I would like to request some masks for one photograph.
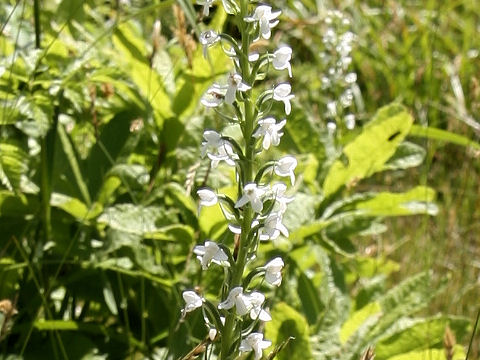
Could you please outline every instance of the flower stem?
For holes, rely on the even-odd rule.
[[[243,186],[253,181],[253,167],[255,152],[254,144],[251,141],[255,123],[251,94],[251,90],[246,92],[242,124],[242,129],[245,142],[245,155],[244,164],[241,168],[243,172],[240,177],[243,181]],[[245,269],[250,246],[249,241],[249,234],[253,217],[253,212],[251,206],[247,206],[243,213],[242,228],[239,246],[239,251],[233,271],[229,290],[242,285],[243,276]],[[247,82],[251,82],[251,70],[248,58],[248,53],[250,45],[250,38],[243,18],[247,16],[249,0],[241,0],[241,12],[239,15],[239,28],[242,38],[242,49],[243,55],[239,60],[242,76]],[[233,337],[236,331],[236,316],[234,310],[227,315],[225,324],[222,334],[222,341],[220,359],[225,360],[231,355],[236,356],[230,353],[232,346],[235,341]]]

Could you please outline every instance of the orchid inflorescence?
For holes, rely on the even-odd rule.
[[[338,10],[329,10],[324,20],[326,25],[326,30],[323,37],[323,42],[324,50],[319,54],[326,69],[325,73],[321,76],[322,90],[327,97],[326,104],[326,111],[325,115],[328,121],[327,124],[328,129],[332,134],[337,130],[345,129],[350,130],[355,129],[356,119],[352,108],[355,100],[358,103],[360,91],[356,83],[357,79],[357,75],[351,68],[353,47],[356,41],[356,35],[350,30],[351,24],[346,14]]]
[[[202,157],[210,160],[211,167],[216,168],[221,162],[235,168],[239,192],[236,200],[209,188],[198,189],[199,209],[219,204],[229,224],[229,228],[235,239],[233,251],[225,244],[208,239],[193,249],[204,272],[211,266],[222,266],[225,270],[225,277],[220,301],[211,301],[195,291],[187,290],[182,294],[186,304],[182,312],[183,316],[201,307],[211,342],[219,344],[218,355],[220,359],[236,358],[239,353],[253,351],[255,360],[262,358],[264,349],[270,346],[271,342],[263,339],[263,335],[259,330],[261,323],[273,320],[265,304],[266,296],[252,286],[252,279],[256,278],[271,286],[281,286],[284,261],[279,257],[273,258],[263,266],[247,271],[256,257],[260,242],[274,240],[281,236],[288,237],[289,233],[283,222],[283,217],[293,197],[288,195],[288,185],[280,181],[269,183],[274,178],[288,178],[291,186],[295,184],[296,158],[290,155],[261,164],[258,155],[274,146],[278,147],[287,119],[278,120],[267,114],[278,101],[286,116],[291,113],[291,84],[282,82],[259,93],[253,90],[256,84],[265,79],[270,68],[285,72],[292,78],[291,58],[293,50],[286,45],[281,45],[275,50],[261,54],[249,52],[253,43],[260,39],[264,42],[272,37],[272,30],[278,24],[281,12],[268,5],[248,0],[222,0],[222,5],[226,13],[235,17],[241,39],[237,40],[215,29],[204,31],[199,38],[205,58],[209,56],[209,47],[221,46],[226,56],[232,59],[234,70],[228,75],[223,84],[213,84],[206,92],[200,102],[208,109],[212,109],[223,119],[227,119],[239,127],[243,138],[240,142],[211,128],[204,132],[201,153]],[[197,4],[203,5],[203,16],[209,16],[211,7],[215,5],[215,0],[197,0]]]

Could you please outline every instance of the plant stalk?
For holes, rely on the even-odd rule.
[[[244,103],[243,124],[243,132],[245,143],[245,155],[244,166],[241,167],[244,172],[239,178],[243,180],[243,186],[253,181],[253,167],[255,152],[254,145],[251,141],[254,127],[254,117],[251,96],[251,90],[246,92],[246,98]],[[251,225],[253,218],[253,212],[250,204],[245,209],[243,213],[242,230],[239,243],[239,250],[235,265],[233,269],[229,290],[242,285],[242,281],[247,261],[250,244],[248,244],[249,233],[251,229]],[[247,15],[248,9],[248,0],[242,0],[238,26],[242,37],[242,48],[243,56],[239,59],[242,78],[246,81],[250,81],[251,75],[250,65],[248,61],[248,53],[250,45],[250,40],[243,18]],[[232,346],[235,341],[234,336],[236,332],[236,316],[235,311],[231,311],[226,318],[225,325],[222,332],[222,341],[220,359],[224,360],[229,357]]]

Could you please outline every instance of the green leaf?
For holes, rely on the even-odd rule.
[[[84,203],[79,200],[75,198],[70,197],[66,195],[57,193],[53,193],[51,196],[50,203],[52,207],[56,207],[62,210],[71,215],[78,220],[82,221],[92,219],[98,216],[102,212],[102,208],[100,204],[96,203],[89,209]]]
[[[141,206],[128,203],[126,204],[120,204],[113,207],[106,208],[102,214],[98,217],[97,221],[99,224],[108,226],[111,230],[118,231],[135,236],[159,240],[174,241],[179,241],[189,243],[193,240],[194,231],[190,226],[181,224],[171,224],[170,220],[167,216],[164,208],[153,206]]]
[[[445,353],[445,349],[429,349],[425,350],[419,351],[414,351],[399,355],[388,358],[387,360],[426,360],[424,359],[433,360],[447,360]],[[464,360],[466,355],[461,345],[455,345],[453,351],[453,357],[449,360]]]
[[[405,141],[398,146],[395,153],[388,161],[384,166],[384,170],[390,170],[405,169],[418,166],[422,163],[425,157],[426,153],[424,149],[420,146],[410,142]]]
[[[148,59],[148,55],[144,39],[143,40],[132,22],[126,22],[119,25],[116,29],[113,38],[113,42],[115,47],[118,52],[115,57],[121,67],[127,69],[128,74],[134,83],[138,88],[144,99],[148,103],[150,103],[156,115],[157,126],[161,127],[165,119],[174,115],[171,109],[171,101],[163,86],[163,82],[159,74],[150,67]]]
[[[355,206],[357,210],[362,210],[362,215],[367,216],[398,216],[418,214],[423,214],[436,215],[438,212],[438,208],[433,202],[435,198],[435,191],[431,188],[423,186],[418,186],[404,193],[397,193],[383,192],[376,194],[373,198],[363,201],[358,202]]]
[[[329,170],[323,185],[324,195],[328,196],[334,193],[342,187],[352,182],[368,177],[377,172],[384,170],[384,165],[391,156],[395,153],[396,149],[408,133],[412,123],[413,119],[401,105],[393,104],[380,109],[370,123],[365,126],[361,134],[355,138],[352,142],[346,145],[343,151],[344,161],[340,160],[336,160]]]
[[[353,313],[348,319],[342,326],[340,333],[340,341],[344,344],[353,333],[369,318],[373,316],[378,316],[381,312],[381,308],[379,303],[375,302],[368,304],[359,310]]]
[[[21,177],[28,169],[28,155],[15,143],[4,142],[0,144],[0,183],[4,185],[8,190],[18,192],[20,189],[20,183]]]
[[[111,312],[114,315],[118,315],[118,310],[117,306],[111,285],[109,281],[106,281],[103,288],[103,293],[105,302],[108,308]]]
[[[376,359],[381,360],[388,359],[392,357],[406,352],[422,350],[435,346],[442,347],[445,330],[448,326],[457,334],[464,335],[468,333],[470,323],[468,319],[456,317],[439,316],[425,319],[416,319],[393,334],[380,340],[375,347]]]
[[[62,144],[63,151],[65,152],[67,158],[76,182],[79,190],[83,198],[84,203],[88,206],[91,204],[90,194],[89,194],[87,186],[83,179],[79,164],[74,149],[70,140],[63,126],[60,123],[57,127],[59,137]]]
[[[309,328],[307,322],[303,316],[294,309],[285,303],[282,302],[275,305],[271,312],[273,320],[265,324],[265,338],[270,340],[277,345],[291,337],[296,338],[287,344],[277,356],[278,360],[292,359],[301,354],[303,359],[309,360],[313,358],[310,347],[309,340]]]
[[[425,127],[417,125],[413,125],[410,130],[409,135],[417,137],[421,137],[440,141],[449,142],[457,145],[475,148],[476,149],[480,149],[480,144],[466,137],[446,130],[430,127]]]
[[[39,205],[38,197],[23,195],[25,194],[19,194],[15,195],[14,193],[7,191],[0,191],[0,216],[11,217],[24,216],[28,214],[33,214],[37,212]]]

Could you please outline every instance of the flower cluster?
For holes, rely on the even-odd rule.
[[[338,125],[349,130],[354,129],[356,121],[355,116],[352,112],[352,108],[355,97],[359,92],[358,86],[356,84],[357,74],[350,69],[352,61],[351,52],[356,39],[355,34],[350,31],[350,20],[341,12],[336,10],[334,11],[328,11],[325,21],[327,27],[323,39],[324,50],[320,55],[325,66],[326,70],[321,79],[322,83],[322,90],[327,94],[326,115],[329,120],[327,125],[329,130],[334,132]]]
[[[290,155],[261,164],[259,154],[279,145],[291,110],[292,90],[289,82],[280,82],[261,91],[252,91],[268,74],[271,69],[291,78],[293,74],[291,65],[292,49],[285,44],[262,54],[249,52],[252,43],[258,39],[269,40],[272,36],[272,30],[278,25],[281,12],[268,5],[249,0],[223,0],[221,3],[226,13],[235,17],[241,39],[237,40],[215,29],[209,29],[201,33],[199,40],[205,57],[209,57],[209,49],[214,46],[221,46],[226,56],[232,60],[233,70],[222,82],[213,84],[206,92],[200,101],[204,106],[238,127],[242,140],[224,135],[215,129],[209,129],[204,132],[200,156],[208,159],[213,169],[222,163],[235,168],[239,191],[236,200],[211,188],[205,187],[198,190],[199,208],[219,205],[228,221],[234,246],[233,251],[224,243],[208,239],[193,249],[203,271],[207,271],[212,266],[222,266],[226,273],[220,300],[212,301],[191,290],[182,293],[186,304],[182,312],[183,316],[198,308],[202,310],[211,341],[216,340],[219,332],[219,358],[236,357],[241,352],[253,352],[256,360],[262,358],[263,350],[271,345],[258,330],[258,323],[273,320],[266,305],[266,296],[255,287],[263,283],[275,287],[281,285],[284,263],[281,257],[273,258],[261,267],[252,266],[261,242],[289,236],[288,230],[282,221],[289,203],[293,200],[288,185],[294,186],[297,160]],[[196,3],[203,6],[203,16],[209,16],[210,8],[217,1],[203,0]],[[281,119],[274,118],[269,112],[273,108],[284,113]],[[288,182],[281,182],[286,177]],[[261,280],[253,282],[254,278]]]

